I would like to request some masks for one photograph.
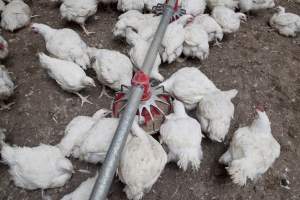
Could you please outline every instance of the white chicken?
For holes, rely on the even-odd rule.
[[[196,16],[200,14],[203,14],[206,8],[206,0],[181,0],[180,4],[182,9],[184,9],[186,12],[186,14],[190,14],[191,15]]]
[[[49,57],[43,53],[39,53],[39,60],[42,68],[46,69],[50,77],[54,79],[60,86],[63,90],[73,93],[80,97],[80,98],[82,102],[81,107],[84,103],[88,103],[92,104],[91,102],[87,100],[88,96],[84,97],[78,93],[78,92],[86,87],[96,87],[96,86],[93,79],[87,76],[84,71],[80,68],[80,66],[72,62],[58,59]]]
[[[127,142],[121,156],[118,171],[118,175],[121,181],[126,185],[124,189],[128,199],[139,200],[142,198],[145,192],[149,192],[154,184],[157,180],[162,172],[167,162],[167,154],[159,143],[142,129],[138,124],[137,121],[134,121],[131,131],[132,136]]]
[[[98,78],[99,82],[115,90],[121,90],[121,85],[129,86],[131,85],[131,81],[133,74],[133,66],[129,58],[123,54],[117,51],[104,49],[89,48],[89,54],[90,58],[95,60],[92,66],[96,73]]]
[[[217,6],[216,8],[215,6],[212,12],[212,16],[220,26],[221,26],[224,33],[233,33],[238,31],[240,27],[240,21],[245,22],[247,19],[246,15],[242,13],[235,13],[232,9],[222,6]]]
[[[144,8],[144,0],[118,0],[118,2],[117,9],[124,12],[130,10],[137,10],[142,11]]]
[[[215,7],[219,6],[223,6],[229,8],[233,10],[238,7],[239,1],[241,0],[207,0],[207,6],[211,9],[209,10],[213,10]]]
[[[194,18],[192,22],[192,24],[197,24],[201,26],[203,30],[205,30],[207,33],[209,42],[214,41],[217,43],[223,39],[223,31],[221,27],[212,17],[207,14],[203,14],[195,17]]]
[[[131,10],[121,15],[113,30],[113,33],[115,37],[126,37],[126,30],[130,28],[131,29],[137,32],[144,40],[149,41],[153,36],[154,35],[160,21],[161,17],[162,16],[156,16],[153,14],[143,14],[138,11],[134,10]]]
[[[275,28],[279,33],[283,35],[288,37],[290,36],[295,37],[297,34],[297,32],[300,32],[300,16],[293,13],[286,13],[284,8],[280,6],[279,5],[276,9],[277,11],[271,18],[269,24],[270,22],[271,27]]]
[[[143,39],[136,33],[132,30],[131,29],[127,29],[126,34],[126,38],[128,43],[132,46],[129,52],[129,55],[134,66],[139,69],[142,69],[144,60],[148,52],[148,50],[151,44]],[[164,81],[164,77],[159,73],[159,67],[161,63],[161,59],[159,55],[157,55],[156,59],[151,72],[150,77],[160,81]]]
[[[87,131],[85,140],[83,142],[80,147],[79,154],[79,159],[94,164],[99,162],[103,162],[105,158],[113,137],[117,128],[119,122],[119,118],[101,118]]]
[[[171,63],[174,61],[182,54],[183,50],[183,45],[185,38],[185,32],[184,27],[187,23],[188,21],[192,20],[192,16],[190,15],[184,15],[177,20],[173,22],[168,26],[164,37],[162,41],[160,53],[163,62],[166,62]]]
[[[258,10],[272,8],[275,6],[274,0],[239,0],[239,6],[241,10],[241,12],[245,12]]]
[[[6,110],[10,109],[14,102],[10,103],[6,105],[5,105],[3,101],[7,100],[13,93],[14,92],[15,86],[8,72],[5,67],[6,66],[0,65],[0,110]]]
[[[98,4],[98,0],[83,0],[85,1],[79,0],[62,0],[63,3],[61,4],[60,8],[60,12],[63,18],[69,21],[73,21],[79,24],[83,30],[87,35],[89,35],[95,32],[90,32],[86,29],[85,25],[85,21],[91,16],[95,14],[97,12]]]
[[[62,29],[55,29],[43,24],[34,23],[31,27],[34,32],[40,34],[44,37],[46,44],[47,51],[56,57],[62,59],[75,62],[79,65],[85,70],[90,64],[90,59],[87,52],[87,48],[88,48],[86,44],[80,37],[76,32],[71,29],[66,28]]]
[[[7,41],[0,35],[0,58],[1,60],[5,59],[8,55],[9,52],[8,45]]]
[[[207,133],[210,139],[218,142],[222,142],[227,134],[230,127],[230,122],[233,117],[234,113],[234,106],[230,99],[234,98],[237,95],[238,91],[234,89],[227,91],[217,91],[206,94],[201,100],[198,105],[197,110],[197,117],[201,124],[203,132]]]
[[[166,120],[160,128],[161,141],[167,145],[169,151],[168,154],[168,161],[175,161],[179,167],[186,171],[190,164],[194,170],[199,170],[201,160],[203,156],[201,145],[202,137],[201,127],[198,121],[188,116],[182,103],[176,99],[173,104],[174,113],[166,116]]]
[[[280,144],[276,141],[272,135],[271,130],[270,123],[269,119],[264,110],[257,109],[257,118],[253,121],[251,125],[247,127],[240,128],[235,132],[231,142],[228,150],[222,156],[219,160],[219,162],[228,165],[227,170],[231,177],[234,183],[238,184],[242,186],[246,184],[248,178],[253,180],[267,171],[278,157],[279,157],[280,153]]]
[[[87,133],[90,128],[100,119],[105,117],[106,116],[111,113],[109,110],[105,109],[99,109],[92,117],[88,116],[78,116],[72,119],[70,123],[67,126],[65,130],[65,134],[58,145],[57,145],[64,155],[68,157],[71,155],[75,158],[79,158],[79,150],[82,143],[85,139],[87,137]]]
[[[12,32],[17,29],[19,29],[30,24],[31,16],[31,10],[29,6],[21,0],[13,0],[7,5],[2,13],[1,18],[1,27],[6,30],[8,30]]]
[[[167,80],[160,84],[160,86],[163,86],[165,90],[177,99],[184,103],[186,108],[190,110],[196,108],[199,101],[207,94],[211,92],[218,91],[218,90],[212,81],[208,79],[208,77],[195,67],[185,67],[180,69],[173,74]]]
[[[209,54],[209,40],[208,35],[206,31],[202,29],[202,26],[197,24],[189,24],[189,25],[185,27],[185,37],[183,47],[183,54],[186,56],[195,57],[201,60],[203,60],[207,58]]]
[[[97,178],[97,174],[95,177],[89,178],[83,182],[71,193],[64,196],[61,200],[89,200],[90,196],[92,192],[92,190]]]
[[[1,155],[2,159],[5,164],[9,165],[9,172],[16,186],[29,190],[42,189],[61,187],[71,178],[73,171],[73,167],[71,162],[67,159],[64,156],[61,152],[58,147],[42,144],[36,147],[18,147],[16,146],[12,147],[4,143],[2,143],[3,146],[1,151]]]

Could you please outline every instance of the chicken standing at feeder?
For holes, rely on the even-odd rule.
[[[69,21],[73,21],[79,24],[83,30],[85,34],[89,35],[95,32],[90,32],[86,29],[85,25],[85,21],[91,16],[92,16],[97,13],[98,4],[99,0],[83,0],[85,1],[79,0],[62,0],[63,3],[61,4],[60,8],[60,12],[63,18]]]
[[[92,126],[100,119],[105,117],[106,116],[111,113],[109,110],[105,109],[99,109],[92,117],[88,116],[78,116],[72,119],[70,123],[67,126],[65,130],[65,134],[58,145],[57,145],[64,155],[68,157],[71,155],[76,158],[79,158],[79,151],[80,147],[85,139],[87,138],[87,133]]]
[[[293,13],[286,13],[284,8],[280,6],[279,5],[276,9],[276,13],[271,17],[269,24],[274,28],[282,35],[289,37],[289,36],[294,37],[296,36],[299,31],[300,33],[300,16]]]
[[[160,53],[163,62],[166,62],[171,63],[174,61],[182,54],[183,50],[183,45],[185,38],[185,32],[184,27],[188,22],[188,21],[192,20],[192,16],[190,15],[184,15],[177,20],[168,25],[165,35],[162,41]]]
[[[185,110],[183,103],[177,100],[173,102],[174,113],[166,116],[166,121],[162,125],[160,129],[160,140],[167,145],[168,149],[168,162],[175,161],[182,170],[186,171],[189,165],[195,170],[199,170],[201,160],[203,156],[201,145],[202,136],[201,127],[198,121],[188,116]]]
[[[148,52],[149,46],[150,48],[150,43],[146,41],[139,35],[129,28],[126,32],[126,41],[132,46],[130,50],[129,51],[129,55],[132,62],[136,68],[141,69],[142,69],[144,60]],[[151,72],[150,77],[155,79],[159,81],[163,81],[164,77],[159,73],[159,67],[161,63],[161,59],[159,55],[157,55],[156,59]]]
[[[191,25],[195,24],[200,25],[202,29],[206,31],[208,35],[208,38],[209,42],[215,41],[218,46],[218,43],[223,40],[223,31],[221,27],[212,17],[207,14],[203,14],[195,16],[193,20],[188,26],[191,24]]]
[[[0,110],[6,110],[11,108],[11,106],[15,103],[10,103],[6,105],[3,101],[7,100],[14,92],[15,86],[10,76],[8,71],[6,70],[5,66],[1,65],[0,66]]]
[[[212,16],[220,26],[221,26],[224,33],[233,33],[238,31],[240,27],[240,23],[243,22],[245,22],[247,19],[246,15],[242,13],[235,13],[232,9],[222,6],[218,6],[214,8],[212,12]]]
[[[46,43],[46,47],[47,51],[56,57],[62,59],[74,62],[81,66],[85,71],[90,65],[90,59],[87,52],[88,47],[84,41],[80,37],[76,32],[71,29],[66,28],[60,29],[54,29],[47,25],[43,24],[34,23],[31,27],[33,32],[41,34],[43,36]]]
[[[91,102],[87,100],[88,96],[84,97],[80,95],[79,91],[87,87],[96,87],[96,86],[93,79],[87,76],[84,71],[80,67],[80,66],[72,62],[58,59],[54,58],[48,56],[43,53],[39,53],[39,60],[42,68],[46,69],[49,76],[55,80],[63,90],[73,93],[80,97],[81,101],[82,101],[81,105],[82,107],[84,103],[88,103],[92,104]]]
[[[227,91],[220,91],[220,90],[209,93],[204,96],[198,104],[197,109],[197,117],[201,124],[201,129],[202,127],[203,132],[207,133],[210,139],[214,141],[220,142],[224,141],[225,137],[227,134],[230,127],[230,123],[233,118],[234,114],[234,106],[231,100],[237,95],[238,91],[234,89]]]
[[[201,28],[203,27],[197,24],[190,24],[184,28],[185,32],[185,37],[183,47],[183,54],[190,57],[194,58],[195,57],[201,60],[203,60],[207,58],[209,54],[209,42],[208,35],[206,31]]]
[[[133,30],[139,34],[143,39],[150,42],[150,41],[155,33],[156,28],[157,28],[161,18],[160,16],[156,16],[153,14],[143,14],[138,11],[134,10],[125,13],[119,16],[118,21],[115,25],[114,30],[113,28],[113,33],[115,37],[126,37],[126,30],[129,29]]]
[[[2,141],[0,141],[2,145],[1,155],[3,162],[9,166],[9,172],[16,186],[29,190],[42,189],[61,187],[71,178],[73,172],[73,168],[72,164],[69,160],[65,158],[61,151],[57,147],[43,144],[35,147],[26,147],[10,146]]]
[[[147,133],[138,125],[137,121],[134,121],[131,130],[131,137],[127,142],[125,146],[121,155],[118,171],[118,175],[121,181],[126,185],[124,189],[128,199],[138,200],[142,198],[144,194],[149,192],[159,177],[163,170],[167,162],[167,154],[159,143],[152,137]]]
[[[167,80],[160,84],[169,93],[177,99],[184,103],[185,107],[190,110],[196,108],[199,101],[208,93],[213,92],[218,90],[212,81],[207,78],[202,72],[195,67],[185,67],[180,69],[171,75]]]
[[[4,10],[1,15],[1,26],[3,29],[8,30],[12,32],[17,29],[19,29],[30,24],[31,14],[31,10],[29,6],[21,0],[14,0],[9,3],[9,4],[5,6]]]
[[[119,118],[100,118],[86,133],[85,138],[80,147],[79,152],[79,159],[90,163],[94,163],[95,164],[99,162],[103,162],[105,158],[113,137],[117,128],[119,122]]]
[[[257,116],[254,120],[251,125],[246,127],[240,128],[235,132],[231,142],[229,148],[222,156],[219,160],[219,162],[228,165],[227,170],[231,177],[234,183],[238,184],[242,186],[246,184],[248,178],[253,180],[266,172],[280,155],[280,146],[278,142],[272,137],[270,122],[268,117],[264,110],[260,108],[256,109]]]
[[[117,51],[104,49],[89,48],[88,53],[91,59],[91,60],[95,60],[91,67],[95,70],[99,82],[112,89],[117,91],[121,90],[121,85],[129,86],[131,85],[131,81],[133,74],[133,66],[129,58],[123,54]]]

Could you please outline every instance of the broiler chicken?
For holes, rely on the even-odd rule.
[[[6,30],[8,30],[12,32],[15,30],[19,29],[30,24],[31,14],[31,10],[29,6],[21,0],[13,0],[5,7],[3,13],[2,11],[1,20],[1,27]]]
[[[1,60],[5,59],[8,55],[9,52],[8,45],[7,41],[0,35],[0,58]]]
[[[96,73],[98,78],[99,82],[107,86],[116,91],[121,90],[121,85],[129,86],[131,85],[131,81],[133,74],[133,66],[129,58],[123,54],[119,53],[118,51],[103,49],[89,48],[89,56],[95,60],[92,66]]]
[[[63,3],[61,4],[60,8],[60,12],[63,18],[69,21],[73,21],[79,24],[82,28],[84,32],[88,35],[95,32],[90,32],[86,29],[85,25],[85,21],[91,16],[95,14],[97,11],[98,4],[98,0],[83,0],[85,1],[79,0],[62,0]]]
[[[5,105],[3,101],[7,100],[13,93],[15,88],[15,86],[8,72],[5,67],[6,66],[0,65],[0,110],[6,110],[11,108],[11,106],[15,103],[10,103],[6,105]]]
[[[126,30],[129,29],[136,31],[144,40],[149,41],[151,40],[157,28],[161,18],[161,16],[156,16],[153,14],[143,14],[138,11],[134,10],[131,10],[119,16],[119,19],[115,26],[113,30],[113,33],[115,37],[126,37]]]
[[[238,7],[239,1],[241,0],[207,0],[207,4],[210,10],[212,10],[216,7],[219,6],[223,6],[229,8],[233,10]]]
[[[126,34],[127,42],[132,46],[129,52],[129,55],[134,66],[139,69],[142,69],[144,60],[148,52],[148,50],[151,44],[143,39],[136,33],[133,30],[129,29],[126,32]],[[164,81],[164,77],[159,73],[159,67],[161,63],[161,59],[159,55],[157,55],[150,77],[160,81]]]
[[[184,15],[177,20],[168,25],[165,35],[162,41],[160,53],[162,58],[162,61],[165,62],[171,63],[177,59],[182,53],[183,49],[183,45],[185,38],[185,32],[184,27],[187,23],[189,21],[192,19],[192,15]]]
[[[126,185],[124,189],[128,199],[139,200],[143,197],[144,193],[149,192],[154,184],[157,180],[162,172],[167,162],[167,155],[161,145],[153,138],[148,134],[138,125],[137,121],[134,121],[131,129],[131,133],[132,137],[128,140],[121,155],[118,171],[118,175],[121,181]]]
[[[56,57],[62,59],[75,62],[79,65],[84,69],[88,68],[90,64],[90,59],[87,52],[88,47],[84,41],[80,37],[76,32],[71,29],[66,28],[62,29],[55,29],[43,24],[34,23],[31,27],[34,32],[40,34],[44,37],[46,44],[47,51]]]
[[[113,137],[117,128],[119,122],[119,118],[101,118],[87,131],[85,140],[83,142],[80,147],[79,154],[80,161],[81,160],[91,163],[94,163],[103,162],[105,158]]]
[[[209,54],[209,44],[208,35],[206,31],[201,28],[203,27],[197,24],[189,24],[189,25],[185,27],[185,38],[183,46],[183,54],[186,56],[195,57],[201,60],[203,60],[207,58]]]
[[[203,14],[195,17],[191,23],[194,24],[200,25],[202,29],[206,31],[208,35],[208,38],[209,42],[214,41],[217,43],[223,39],[223,31],[221,27],[212,17],[207,14]]]
[[[64,196],[61,200],[89,200],[90,196],[92,192],[92,190],[97,178],[97,174],[95,177],[89,178],[83,182],[71,193]]]
[[[42,68],[46,69],[50,77],[54,79],[60,86],[63,90],[73,93],[80,97],[80,98],[82,102],[81,106],[82,105],[86,102],[92,104],[91,102],[86,99],[89,97],[84,97],[78,93],[78,92],[86,87],[96,87],[96,86],[93,79],[87,76],[83,70],[76,64],[72,62],[58,59],[54,58],[48,56],[43,53],[39,53],[39,60]]]
[[[270,123],[269,119],[267,115],[263,109],[256,109],[257,116],[254,120],[251,125],[246,127],[240,128],[235,132],[231,142],[228,150],[222,156],[219,160],[219,162],[228,165],[227,170],[231,177],[234,183],[242,186],[246,185],[247,179],[253,180],[266,172],[280,155],[280,144],[276,141],[272,135]]]
[[[288,37],[290,36],[295,37],[297,34],[297,32],[300,32],[300,16],[293,13],[286,13],[284,8],[280,6],[276,8],[277,12],[271,17],[269,24],[270,22],[271,27],[275,28],[279,33],[283,35]]]
[[[182,9],[183,9],[187,12],[185,13],[191,15],[196,16],[200,14],[203,14],[206,8],[206,0],[181,0],[180,4]]]
[[[70,123],[67,126],[65,130],[65,134],[58,145],[57,145],[63,154],[68,157],[71,155],[75,158],[79,158],[79,150],[82,143],[85,139],[86,139],[88,130],[100,119],[111,113],[109,110],[105,109],[99,109],[92,117],[88,116],[78,116],[72,119]]]
[[[272,8],[275,6],[274,0],[239,0],[239,6],[241,10],[241,12],[245,12],[258,10]]]
[[[137,10],[142,11],[144,8],[144,0],[118,0],[118,2],[117,9],[124,12],[126,11],[133,10]]]
[[[165,90],[169,93],[174,97],[184,103],[186,108],[190,110],[196,108],[199,101],[208,93],[213,92],[218,90],[212,81],[207,78],[201,71],[194,67],[185,67],[180,69],[173,74],[167,80],[160,84],[160,86],[163,86]]]
[[[242,13],[235,13],[232,9],[222,6],[218,6],[214,8],[212,12],[212,16],[220,26],[221,26],[224,33],[233,33],[238,31],[240,27],[240,21],[245,22],[247,19],[246,15]]]
[[[233,117],[234,113],[234,106],[231,101],[236,95],[237,95],[238,91],[233,89],[228,91],[220,91],[220,90],[206,94],[201,100],[198,105],[197,110],[197,117],[201,124],[203,132],[207,133],[210,139],[218,142],[222,142],[227,134],[230,127],[230,122]]]
[[[42,189],[61,187],[70,179],[72,175],[73,169],[72,163],[67,159],[64,156],[61,152],[58,147],[42,144],[35,147],[22,147],[14,146],[12,147],[2,142],[2,146],[1,155],[3,162],[9,166],[9,172],[16,186],[29,190]]]
[[[166,121],[161,125],[160,131],[161,141],[167,145],[169,151],[168,154],[168,161],[175,161],[179,167],[186,171],[190,164],[194,170],[199,170],[201,160],[203,156],[201,145],[202,136],[201,127],[198,121],[188,116],[182,103],[176,99],[173,104],[174,113],[166,116]]]

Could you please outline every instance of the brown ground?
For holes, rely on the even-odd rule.
[[[232,123],[229,139],[235,129],[249,123],[253,118],[255,104],[259,102],[267,105],[272,124],[273,134],[282,146],[281,155],[272,168],[260,179],[255,183],[248,183],[247,187],[241,188],[232,184],[223,167],[216,162],[225,149],[226,144],[218,144],[205,139],[203,143],[204,157],[201,168],[197,173],[190,171],[184,173],[172,164],[167,166],[158,182],[154,186],[152,190],[144,199],[190,199],[296,199],[300,199],[300,171],[299,167],[300,159],[299,137],[300,103],[300,38],[285,38],[270,29],[267,22],[273,11],[264,11],[250,16],[247,23],[243,24],[239,32],[233,35],[226,36],[223,42],[223,48],[212,47],[209,58],[202,63],[196,60],[190,60],[180,64],[162,65],[161,70],[166,77],[181,67],[196,65],[220,88],[224,90],[235,88],[239,90],[239,94],[234,100],[236,107],[235,117]],[[0,112],[0,127],[7,129],[7,137],[9,142],[18,145],[35,146],[41,143],[56,144],[62,136],[66,124],[74,117],[78,115],[90,115],[100,108],[105,107],[110,108],[110,99],[98,99],[101,88],[87,90],[83,93],[91,95],[90,99],[95,105],[85,105],[81,109],[79,99],[75,96],[64,92],[55,84],[39,66],[36,54],[46,49],[42,38],[30,32],[29,27],[12,34],[2,30],[2,35],[9,41],[10,49],[10,56],[4,63],[12,73],[18,88],[11,100],[16,102],[12,110]],[[37,0],[28,2],[32,8],[34,14],[40,15],[39,19],[35,17],[32,21],[46,23],[55,27],[71,27],[78,31],[87,43],[92,46],[100,45],[105,48],[118,50],[126,53],[126,44],[113,39],[111,31],[119,13],[115,11],[100,8],[97,14],[88,23],[88,29],[98,33],[89,37],[84,36],[77,25],[64,23],[60,18],[58,8],[49,4],[47,0]],[[9,176],[7,167],[0,164],[0,200],[17,199],[24,199],[36,200],[41,199],[41,191],[26,191],[15,187]],[[69,183],[63,188],[48,190],[47,194],[56,200],[75,189],[89,175],[76,172]],[[127,199],[122,191],[122,185],[116,179],[113,185],[109,199]],[[300,14],[300,4],[296,4],[292,2],[281,1],[280,4],[286,6],[288,11]],[[93,171],[98,167],[72,160],[76,169],[87,169]],[[285,168],[290,182],[290,191],[279,185],[285,172]],[[55,115],[57,123],[52,119]]]

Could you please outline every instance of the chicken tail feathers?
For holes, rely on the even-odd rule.
[[[194,171],[198,171],[198,170],[200,167],[200,165],[202,157],[202,151],[200,148],[198,151],[194,151],[194,148],[193,151],[183,152],[179,155],[179,159],[177,163],[178,167],[184,170],[182,171],[186,171],[189,165],[191,165],[191,166]]]
[[[226,168],[232,179],[234,183],[239,185],[242,186],[246,185],[247,177],[248,179],[249,172],[251,172],[251,166],[244,157],[243,159],[235,160],[234,161],[230,163],[230,165]]]

